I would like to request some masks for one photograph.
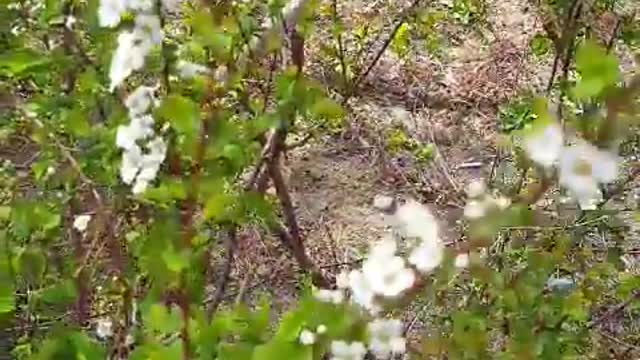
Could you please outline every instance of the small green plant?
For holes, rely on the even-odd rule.
[[[469,25],[480,22],[484,21],[486,16],[487,6],[484,0],[454,0],[451,9],[451,16],[458,21],[464,25]]]
[[[531,53],[538,57],[544,56],[550,53],[553,48],[553,44],[551,40],[543,33],[538,33],[532,37],[530,41],[529,46]]]
[[[502,107],[499,112],[499,126],[500,130],[507,133],[512,131],[521,129],[535,120],[536,116],[533,111],[532,104],[532,98],[528,95],[521,96],[511,101]]]
[[[433,160],[435,153],[436,148],[434,144],[427,144],[425,145],[421,145],[417,146],[414,150],[414,157],[415,155],[417,161],[421,163],[427,163]]]
[[[415,141],[401,128],[395,128],[387,130],[385,137],[386,141],[386,150],[393,154],[397,153],[401,151],[409,150],[413,150],[416,146]]]

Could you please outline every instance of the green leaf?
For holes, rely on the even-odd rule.
[[[269,343],[262,345],[256,347],[251,358],[253,360],[279,360],[283,359],[292,360],[313,360],[313,348],[308,346],[304,346],[296,342],[291,342],[273,341]]]
[[[195,36],[199,42],[212,49],[212,54],[217,58],[222,60],[227,59],[230,51],[231,50],[232,40],[231,36],[220,29],[215,27],[213,18],[207,11],[201,11],[196,13],[192,20],[192,24]]]
[[[615,55],[606,53],[606,50],[593,41],[585,41],[578,49],[576,53],[576,66],[581,78],[574,89],[574,95],[579,99],[584,99],[594,97],[600,95],[603,90],[616,84],[620,77],[619,63]]]
[[[0,54],[0,74],[4,73],[9,76],[18,76],[27,71],[28,70],[32,70],[36,67],[41,67],[51,62],[51,57],[45,56],[30,49],[23,48],[21,49],[16,49]]]
[[[220,192],[210,196],[205,205],[204,211],[204,215],[205,219],[216,221],[223,220],[226,216],[227,210],[230,205],[232,205],[232,199],[227,193]]]
[[[340,105],[335,101],[331,99],[326,97],[322,97],[315,102],[310,109],[311,116],[316,116],[323,119],[333,119],[342,118],[344,114],[344,111]]]
[[[247,342],[240,342],[231,344],[227,343],[221,343],[218,347],[218,359],[223,360],[244,360],[251,359],[255,346]]]
[[[29,284],[36,285],[42,281],[46,268],[46,258],[42,251],[39,249],[31,247],[24,250],[20,253],[18,259],[17,258],[19,273]]]
[[[176,273],[178,273],[185,269],[189,266],[189,254],[187,250],[181,252],[177,251],[172,247],[168,247],[162,252],[162,257],[168,269]]]
[[[180,329],[181,321],[180,316],[177,309],[169,309],[161,304],[151,304],[144,317],[145,324],[150,330],[162,333],[169,333],[178,331]]]
[[[14,309],[15,305],[14,288],[14,280],[11,276],[10,266],[8,254],[2,251],[2,256],[0,256],[0,315],[10,312]],[[6,239],[2,233],[0,233],[0,244],[4,249]]]
[[[199,116],[199,108],[191,99],[178,95],[171,95],[163,100],[156,112],[161,118],[169,122],[171,125],[177,132],[191,136],[197,133],[200,125]]]
[[[398,29],[391,43],[391,49],[397,56],[402,58],[408,53],[410,46],[409,30],[410,30],[408,23],[404,22]]]
[[[73,281],[68,279],[47,287],[43,289],[39,296],[42,301],[46,303],[53,304],[67,304],[72,303],[76,296],[76,288]]]
[[[65,113],[64,120],[67,128],[71,134],[77,137],[85,137],[89,135],[91,131],[91,128],[86,115],[80,108],[75,108]]]
[[[7,206],[0,206],[0,220],[8,220],[10,216],[11,212],[11,207]]]

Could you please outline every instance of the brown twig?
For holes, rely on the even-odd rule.
[[[207,310],[208,318],[211,320],[224,296],[231,272],[234,260],[234,256],[237,246],[237,235],[235,226],[231,226],[228,230],[225,240],[225,257],[220,270],[218,273],[218,279],[215,285],[215,291],[213,295],[212,300]]]
[[[422,0],[414,0],[412,4],[406,9],[402,13],[391,32],[383,44],[365,70],[357,75],[350,90],[342,100],[343,105],[347,103],[349,99],[355,95],[359,86],[377,64],[380,59],[394,39],[397,33],[417,6],[421,3]]]
[[[549,95],[554,84],[561,58],[564,59],[563,67],[564,69],[568,56],[571,60],[570,54],[567,56],[569,44],[574,42],[577,31],[577,23],[579,16],[581,7],[580,0],[573,0],[568,9],[567,12],[564,25],[564,30],[558,40],[558,37],[554,43],[555,55],[552,70],[546,91]],[[549,37],[549,32],[546,33]]]
[[[588,329],[591,329],[616,315],[617,314],[625,310],[632,302],[640,300],[640,291],[637,291],[631,295],[627,300],[619,304],[610,310],[602,316],[590,322],[588,326],[587,325]]]

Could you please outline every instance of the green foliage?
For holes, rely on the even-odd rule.
[[[512,100],[501,108],[499,112],[499,124],[500,130],[507,133],[515,130],[519,130],[524,128],[536,119],[536,115],[533,110],[532,103],[533,99],[528,93]]]
[[[618,61],[614,55],[606,53],[604,49],[591,41],[587,41],[578,48],[576,55],[576,64],[577,70],[580,75],[580,79],[573,90],[574,95],[578,100],[583,100],[595,97],[602,94],[604,91],[613,86],[620,80],[620,73]]]

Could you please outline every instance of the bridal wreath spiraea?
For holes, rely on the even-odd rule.
[[[575,140],[569,145],[564,145],[564,137],[560,125],[554,122],[548,122],[544,124],[535,124],[533,129],[524,138],[524,148],[530,159],[543,168],[548,169],[557,164],[558,168],[558,180],[560,185],[565,187],[583,210],[594,210],[602,198],[600,184],[606,184],[614,181],[617,176],[619,158],[610,151],[598,148],[582,139]]]
[[[419,275],[433,271],[444,259],[444,246],[439,237],[437,222],[427,207],[413,200],[396,207],[395,201],[387,197],[377,197],[373,204],[390,215],[386,218],[393,230],[389,236],[373,244],[361,268],[341,273],[336,278],[337,290],[319,289],[315,291],[315,298],[321,301],[333,303],[341,303],[343,298],[348,298],[352,304],[375,316],[379,314],[384,304],[383,300],[397,298],[415,285]],[[379,358],[383,359],[395,354],[405,353],[405,342],[401,321],[394,319],[374,319],[368,326],[369,334],[368,349]],[[364,345],[358,342],[352,343],[341,341],[334,341],[331,347],[332,359],[363,359],[366,352]],[[399,253],[397,239],[412,247],[407,260]],[[468,258],[456,260],[458,267],[466,266]],[[305,333],[305,341],[309,340],[309,336]]]

